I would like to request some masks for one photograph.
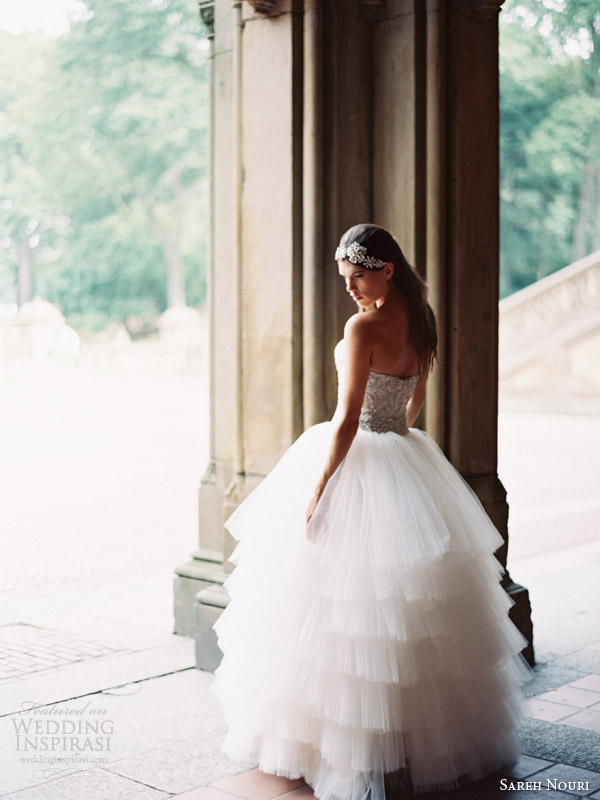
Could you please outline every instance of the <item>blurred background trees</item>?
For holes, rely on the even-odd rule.
[[[500,16],[501,51],[501,295],[505,296],[593,251],[600,248],[600,4],[593,0],[507,0]]]
[[[130,325],[150,320],[170,305],[202,305],[205,295],[205,247],[207,211],[205,187],[207,99],[205,67],[205,46],[195,3],[181,0],[86,0],[87,13],[66,35],[53,39],[41,35],[0,33],[0,300],[25,302],[35,291],[59,306],[72,325],[99,328],[114,319]]]

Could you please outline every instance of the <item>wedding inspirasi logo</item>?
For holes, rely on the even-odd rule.
[[[33,773],[35,777],[49,778],[70,771],[74,768],[108,761],[114,729],[114,721],[107,716],[109,709],[92,707],[91,700],[81,707],[70,707],[63,703],[59,705],[44,705],[31,702],[23,702],[23,708],[12,720],[15,736],[16,751],[23,754],[21,762],[36,765]]]

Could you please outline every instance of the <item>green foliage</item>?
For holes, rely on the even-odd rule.
[[[74,24],[70,33],[56,40],[30,35],[16,36],[0,31],[0,301],[14,301],[18,263],[25,253],[33,264],[38,291],[57,303],[70,319],[93,319],[95,324],[155,315],[167,306],[168,273],[183,269],[187,302],[199,306],[205,299],[206,151],[207,93],[203,44],[195,3],[190,0],[86,0],[87,18]],[[501,292],[504,296],[569,263],[600,244],[596,207],[600,202],[600,11],[596,0],[506,0],[501,16]]]
[[[562,0],[509,0],[503,7],[501,18],[501,295],[505,296],[562,267],[598,246],[600,232],[594,229],[597,220],[586,219],[586,206],[581,197],[594,188],[588,185],[589,165],[600,161],[600,142],[596,134],[600,127],[600,83],[598,72],[600,53],[600,14],[596,0],[569,2]]]
[[[88,317],[98,325],[108,321],[156,315],[167,307],[168,270],[186,269],[183,278],[189,303],[202,304],[205,298],[204,257],[206,226],[206,136],[207,108],[204,48],[195,4],[184,0],[86,0],[87,18],[74,24],[69,34],[57,40],[1,34],[0,44],[9,43],[0,56],[0,99],[3,125],[0,129],[0,154],[5,157],[1,173],[0,205],[11,203],[10,214],[0,222],[0,240],[4,246],[0,272],[0,289],[7,284],[7,274],[14,274],[19,241],[31,243],[32,218],[43,232],[32,253],[38,291],[57,303],[70,320]]]
[[[63,215],[49,200],[43,177],[28,155],[25,142],[26,137],[21,118],[12,111],[22,96],[35,86],[43,72],[46,59],[52,52],[54,43],[33,37],[16,37],[0,30],[0,290],[5,301],[16,301],[16,278],[19,253],[24,247],[35,253],[38,261],[42,263],[53,257],[53,249],[63,238],[65,223]]]

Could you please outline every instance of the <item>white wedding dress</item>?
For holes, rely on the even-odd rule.
[[[417,380],[370,372],[359,427],[348,453],[328,484],[307,531],[304,515],[329,451],[334,422],[315,425],[302,434],[253,493],[232,514],[225,525],[238,542],[230,560],[237,565],[225,584],[232,599],[214,626],[224,656],[210,690],[221,700],[228,732],[221,750],[235,760],[253,759],[262,771],[292,778],[303,777],[320,800],[385,800],[384,775],[394,773],[415,793],[449,788],[482,778],[519,757],[516,731],[522,710],[521,684],[531,673],[520,652],[527,642],[507,616],[512,602],[499,583],[503,570],[493,554],[503,541],[471,489],[426,432],[406,427],[405,410]],[[344,340],[335,349],[339,380],[343,382]]]

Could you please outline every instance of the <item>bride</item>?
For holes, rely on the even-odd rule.
[[[235,760],[255,760],[262,771],[306,780],[319,800],[385,800],[385,787],[395,785],[416,793],[450,788],[482,778],[519,758],[517,729],[522,710],[521,682],[531,673],[520,652],[527,642],[507,616],[512,602],[499,583],[503,569],[493,555],[503,541],[471,489],[425,431],[411,427],[423,407],[428,374],[436,357],[436,325],[423,280],[407,262],[393,235],[376,225],[361,224],[346,230],[335,253],[339,271],[359,311],[348,322],[334,353],[338,376],[338,405],[333,419],[305,430],[256,489],[227,520],[226,526],[238,543],[230,559],[236,567],[225,583],[231,600],[214,627],[224,656],[210,688],[222,703],[228,732],[221,750]]]

